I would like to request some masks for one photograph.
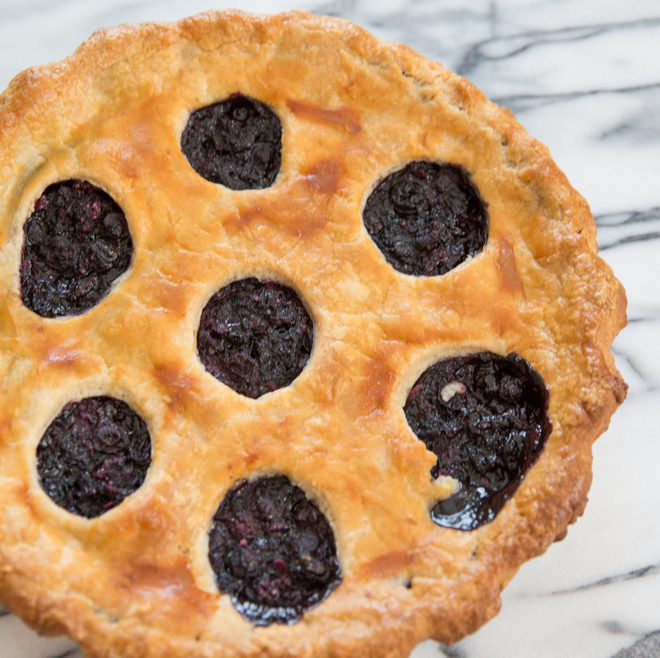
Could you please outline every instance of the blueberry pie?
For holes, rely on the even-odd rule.
[[[301,13],[258,17],[234,11],[207,13],[173,24],[126,26],[98,32],[64,62],[20,73],[0,100],[0,601],[43,634],[68,633],[90,657],[407,656],[417,643],[430,637],[451,644],[496,615],[502,589],[524,561],[542,553],[583,511],[591,477],[591,446],[626,393],[609,348],[625,321],[625,294],[597,253],[594,223],[586,202],[572,189],[543,146],[529,137],[508,112],[491,104],[471,84],[404,47],[379,41],[347,22]]]

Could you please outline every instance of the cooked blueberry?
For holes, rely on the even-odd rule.
[[[113,508],[141,486],[151,462],[151,441],[145,421],[123,401],[105,395],[68,403],[46,430],[37,448],[37,469],[43,489],[56,504],[73,513],[88,518],[96,517]]]
[[[432,516],[438,525],[465,530],[471,530],[492,521],[517,488],[525,474],[541,453],[551,429],[551,424],[547,415],[548,391],[540,375],[523,359],[514,353],[504,357],[489,352],[483,352],[465,356],[449,358],[438,362],[425,371],[411,390],[404,408],[408,422],[413,431],[438,458],[431,472],[432,476],[449,475],[460,481],[460,491],[433,507]]]
[[[412,162],[402,169],[386,177],[367,199],[363,214],[364,225],[389,264],[401,273],[419,276],[432,276],[444,274],[483,249],[488,235],[488,216],[486,205],[465,169],[457,165],[421,160]]]
[[[269,280],[261,281],[255,278],[248,278],[231,283],[213,296],[202,312],[197,338],[198,354],[207,371],[239,393],[255,399],[266,393],[288,385],[300,374],[309,359],[313,341],[313,325],[310,317],[298,296],[292,289]]]
[[[243,480],[228,492],[214,516],[210,532],[209,557],[220,591],[229,595],[235,607],[244,618],[256,625],[264,626],[274,623],[294,623],[301,619],[305,611],[323,601],[342,580],[332,528],[317,505],[308,499],[303,491],[283,475],[258,478],[252,481]]]
[[[282,131],[280,120],[268,106],[256,100],[241,94],[234,94],[225,100],[193,112],[182,135],[181,148],[193,169],[204,178],[234,190],[266,188],[272,185],[279,171],[281,163]]]
[[[34,210],[25,223],[20,270],[21,298],[26,307],[43,317],[50,318],[81,314],[94,306],[107,295],[113,282],[128,269],[132,257],[133,245],[124,213],[112,198],[102,190],[83,180],[70,180],[50,185],[35,203]]]

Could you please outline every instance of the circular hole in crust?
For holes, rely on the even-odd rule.
[[[240,394],[253,398],[289,385],[303,370],[311,354],[314,330],[312,321],[301,300],[293,289],[270,280],[261,280],[252,277],[233,282],[216,293],[202,311],[197,337],[197,348],[200,359],[208,372]]]
[[[412,430],[438,458],[431,472],[432,476],[447,475],[460,481],[460,489],[446,500],[438,502],[431,511],[433,520],[441,526],[464,530],[472,530],[493,520],[505,503],[515,492],[525,474],[541,453],[551,430],[551,424],[547,415],[548,391],[541,377],[526,360],[514,353],[504,357],[488,352],[442,359],[427,369],[411,389],[404,407],[405,415]]]
[[[37,470],[42,488],[57,505],[74,514],[89,518],[97,517],[118,505],[142,485],[151,462],[151,440],[145,421],[125,402],[109,396],[96,396],[68,403],[47,428],[37,447]]]
[[[259,189],[270,187],[274,182],[281,167],[282,129],[280,120],[269,106],[243,94],[234,94],[223,101],[200,109],[192,113],[182,135],[181,148],[192,168],[205,179],[235,190]]]
[[[488,215],[485,204],[467,171],[461,166],[444,163],[418,160],[389,175],[382,180],[368,198],[363,213],[363,221],[367,231],[389,264],[399,272],[417,276],[433,276],[445,274],[482,250],[487,241],[488,231]]]
[[[80,180],[67,180],[50,185],[37,200],[32,213],[25,223],[20,269],[21,298],[26,307],[43,317],[50,318],[82,314],[100,302],[109,292],[114,281],[129,268],[132,257],[133,245],[125,215],[118,205],[106,192],[86,181]]]
[[[220,592],[229,594],[238,612],[247,620],[258,626],[295,623],[301,619],[305,611],[319,604],[338,586],[342,579],[332,528],[316,504],[307,498],[302,489],[291,483],[286,476],[276,475],[241,481],[228,492],[214,515],[209,540],[209,557]]]

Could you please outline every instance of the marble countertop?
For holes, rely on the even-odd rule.
[[[456,658],[645,658],[660,656],[660,405],[660,3],[654,0],[310,0],[242,0],[241,9],[266,13],[298,8],[348,18],[382,38],[402,42],[473,81],[491,99],[511,109],[530,133],[547,145],[575,188],[587,198],[596,218],[601,253],[627,288],[629,324],[613,345],[619,368],[630,386],[628,398],[594,448],[594,479],[587,511],[563,542],[553,545],[544,556],[525,565],[504,593],[501,614],[473,636],[450,648],[426,642],[415,650],[413,658],[448,656]],[[233,4],[203,0],[0,0],[0,89],[23,68],[64,58],[98,27],[149,20],[173,20],[210,8],[226,8]],[[0,658],[79,658],[81,654],[67,638],[39,638],[6,612],[0,616]]]

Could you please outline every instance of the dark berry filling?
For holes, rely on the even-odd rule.
[[[142,485],[151,462],[151,440],[144,420],[123,401],[105,395],[68,403],[47,429],[37,448],[37,468],[42,487],[54,502],[70,512],[89,518],[96,517],[116,506]]]
[[[263,626],[275,623],[294,623],[301,619],[305,611],[323,601],[341,581],[341,570],[337,558],[333,532],[324,515],[302,490],[282,475],[261,478],[253,481],[242,481],[228,492],[214,516],[210,533],[209,556],[220,591],[230,595],[234,605],[243,617],[254,624]]]
[[[541,453],[552,426],[547,415],[548,391],[540,375],[523,359],[514,353],[504,357],[491,353],[484,352],[445,359],[428,368],[417,381],[411,390],[404,408],[408,422],[413,431],[438,458],[431,472],[432,476],[448,475],[457,479],[461,486],[459,491],[433,508],[431,517],[441,526],[465,530],[471,530],[492,521],[517,488],[525,474]]]
[[[252,398],[257,398],[266,393],[288,385],[300,374],[309,359],[313,342],[313,325],[310,317],[298,296],[292,289],[274,282],[250,278],[237,281],[222,289],[212,297],[202,312],[197,338],[198,354],[207,371],[239,393]]]
[[[193,169],[204,178],[234,190],[266,188],[272,185],[279,171],[281,163],[282,131],[280,120],[267,105],[241,94],[234,94],[224,101],[203,108],[192,113],[181,139],[181,148]]]
[[[363,219],[366,229],[390,265],[400,272],[418,276],[432,276],[444,274],[481,250],[486,243],[488,231],[488,216],[486,205],[466,170],[459,166],[422,160],[409,163],[406,167],[386,177],[369,197],[364,208]]]
[[[124,213],[112,198],[102,190],[83,180],[70,180],[50,185],[35,203],[34,211],[25,223],[20,271],[21,297],[26,307],[43,317],[49,318],[80,314],[93,307],[108,293],[113,282],[128,269],[132,257],[133,245]]]

